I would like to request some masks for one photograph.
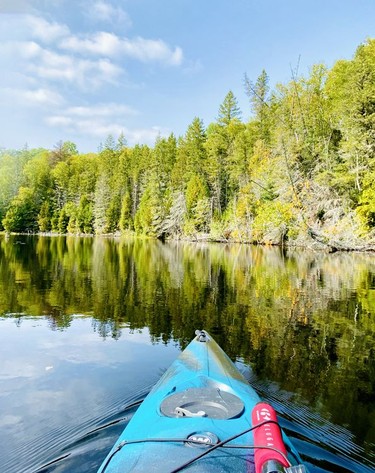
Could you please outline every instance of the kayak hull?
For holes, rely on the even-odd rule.
[[[138,409],[98,471],[98,473],[151,472],[171,472],[198,456],[214,444],[228,439],[250,429],[252,411],[260,399],[226,354],[206,332],[199,332],[197,336],[179,356],[154,387]],[[184,471],[217,472],[255,472],[253,449],[243,447],[254,444],[254,434],[250,431],[234,439],[227,444],[230,448],[217,448],[187,467]]]

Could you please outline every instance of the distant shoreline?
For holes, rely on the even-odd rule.
[[[265,247],[276,247],[290,249],[298,249],[309,250],[328,253],[343,252],[352,252],[371,253],[375,251],[375,247],[371,245],[354,246],[352,247],[343,245],[338,243],[334,244],[329,242],[325,243],[314,239],[307,235],[304,241],[295,242],[271,243],[254,242],[243,240],[239,240],[219,238],[212,237],[207,234],[195,235],[195,237],[165,238],[166,239],[143,235],[139,235],[127,233],[126,234],[118,232],[105,234],[83,233],[67,233],[45,232],[14,232],[8,233],[4,231],[0,231],[0,235],[4,235],[5,237],[21,235],[22,236],[61,237],[92,238],[111,238],[116,239],[125,238],[139,240],[161,241],[172,242],[201,243],[217,243],[227,245],[234,245],[238,244]]]

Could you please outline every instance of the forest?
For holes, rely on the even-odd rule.
[[[153,146],[142,145],[128,146],[125,136],[109,136],[96,153],[80,154],[75,144],[68,141],[61,141],[51,150],[44,149],[0,150],[0,229],[8,233],[109,234],[141,235],[159,238],[249,242],[264,244],[305,245],[313,237],[321,242],[335,242],[335,246],[354,247],[373,242],[375,231],[375,39],[369,39],[358,47],[351,60],[338,60],[330,69],[321,64],[313,65],[305,78],[292,70],[290,81],[271,90],[267,73],[263,70],[257,79],[251,80],[245,73],[244,84],[252,114],[248,123],[243,121],[236,97],[230,90],[218,108],[216,121],[206,126],[198,116],[194,118],[183,136],[159,137]]]

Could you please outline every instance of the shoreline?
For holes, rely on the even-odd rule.
[[[197,234],[191,237],[185,236],[177,238],[160,238],[144,235],[137,235],[134,233],[121,233],[119,232],[102,234],[86,233],[67,233],[45,232],[14,232],[8,233],[4,231],[0,231],[0,235],[3,235],[7,238],[18,235],[23,236],[60,237],[95,238],[97,237],[119,239],[125,238],[143,240],[149,240],[165,242],[207,243],[217,243],[225,245],[235,244],[268,247],[276,247],[288,249],[297,249],[314,251],[326,253],[344,252],[350,252],[371,253],[375,252],[375,246],[371,244],[365,244],[358,246],[349,246],[342,243],[329,240],[324,236],[315,233],[314,238],[310,230],[305,238],[300,238],[299,241],[277,243],[271,242],[254,242],[247,240],[240,240],[220,238],[213,237],[208,234]],[[322,239],[327,239],[326,242]]]

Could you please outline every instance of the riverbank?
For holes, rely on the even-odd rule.
[[[327,235],[320,231],[308,228],[305,234],[299,234],[298,237],[292,240],[280,238],[276,240],[260,241],[256,241],[249,239],[232,238],[229,234],[228,237],[214,235],[207,233],[197,233],[190,235],[177,235],[165,237],[158,237],[146,235],[138,235],[132,231],[95,234],[93,233],[84,233],[76,232],[72,233],[42,232],[0,232],[2,234],[6,236],[13,235],[35,235],[53,237],[65,236],[87,238],[101,237],[104,238],[124,238],[146,240],[177,241],[184,242],[234,244],[239,244],[289,248],[296,248],[327,252],[333,253],[337,251],[346,252],[375,252],[375,242],[359,238],[353,236],[350,240],[346,240],[342,237],[336,237],[333,235]]]

